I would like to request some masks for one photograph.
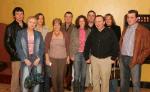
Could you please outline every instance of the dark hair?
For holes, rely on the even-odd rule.
[[[45,18],[43,14],[41,13],[37,13],[35,16],[35,17],[38,21],[39,17],[39,16],[43,16],[43,25],[45,25]]]
[[[138,16],[138,11],[136,10],[130,10],[129,9],[128,14],[134,13],[137,18]]]
[[[91,10],[89,11],[88,11],[87,15],[90,13],[94,13],[95,17],[96,16],[96,12],[92,10]]]
[[[69,11],[68,11],[64,14],[64,18],[67,14],[70,14],[73,18],[73,13]]]
[[[62,23],[62,20],[60,18],[56,18],[54,19],[53,19],[52,23],[53,27],[55,23],[59,23],[61,27]]]
[[[83,15],[79,15],[81,16],[78,16],[75,22],[77,29],[80,28],[79,21],[82,17],[83,18],[85,22],[85,26],[84,29],[88,29],[88,23],[86,17]]]
[[[15,16],[15,12],[23,12],[24,15],[24,10],[20,7],[16,7],[14,8],[12,14],[13,12],[13,16]]]
[[[105,20],[104,16],[100,15],[97,15],[96,18],[99,17],[101,17],[103,20],[104,22]]]
[[[105,15],[105,19],[106,21],[106,17],[110,16],[110,17],[112,21],[112,26],[116,25],[116,23],[112,14],[109,13]],[[105,24],[107,25],[106,22]]]
[[[127,19],[127,14],[125,14],[124,18],[124,22],[123,29],[127,28],[128,24]]]

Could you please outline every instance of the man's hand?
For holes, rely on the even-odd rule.
[[[27,59],[24,60],[24,61],[27,66],[31,66],[32,63]]]
[[[113,59],[112,62],[112,64],[115,64],[116,63]]]
[[[131,63],[129,65],[130,68],[133,68],[135,64]]]
[[[88,64],[92,63],[91,62],[91,59],[89,59],[85,62]]]

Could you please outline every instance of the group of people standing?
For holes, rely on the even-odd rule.
[[[50,76],[51,78],[53,92],[64,92],[64,87],[71,91],[71,86],[73,86],[73,92],[84,92],[86,87],[93,86],[93,92],[109,92],[109,84],[112,64],[114,64],[119,58],[120,64],[120,92],[129,92],[129,83],[131,77],[133,86],[133,92],[140,92],[141,65],[146,57],[150,54],[150,31],[138,23],[138,12],[135,10],[129,10],[127,14],[127,20],[128,26],[125,27],[121,37],[121,30],[119,26],[117,26],[113,17],[110,13],[105,15],[106,16],[98,15],[92,10],[87,13],[87,17],[83,15],[78,16],[74,25],[72,22],[73,16],[72,12],[69,11],[64,14],[64,23],[62,23],[62,19],[58,18],[53,19],[52,24],[52,32],[45,24],[45,19],[43,14],[39,13],[34,16],[28,17],[26,24],[23,20],[24,16],[24,10],[20,7],[15,7],[13,13],[14,21],[7,26],[5,40],[6,47],[11,56],[12,70],[11,88],[11,92],[29,92],[29,89],[25,88],[24,84],[26,77],[30,75],[29,67],[35,66],[38,73],[44,74],[44,86],[41,86],[41,84],[36,85],[32,90],[34,92],[50,92]],[[43,88],[45,90],[40,90]]]

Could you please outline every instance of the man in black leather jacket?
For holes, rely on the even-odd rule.
[[[5,44],[6,48],[9,53],[11,57],[12,71],[11,87],[11,92],[20,92],[19,79],[20,64],[20,60],[17,55],[16,50],[15,44],[16,40],[17,32],[21,30],[22,29],[26,28],[28,26],[23,22],[24,16],[24,10],[20,7],[16,7],[16,9],[15,7],[13,11],[12,14],[13,12],[14,21],[10,24],[7,26],[5,36]]]

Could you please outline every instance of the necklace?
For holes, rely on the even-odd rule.
[[[61,32],[57,31],[53,33],[55,34],[55,36],[57,37],[61,34],[59,33]]]

